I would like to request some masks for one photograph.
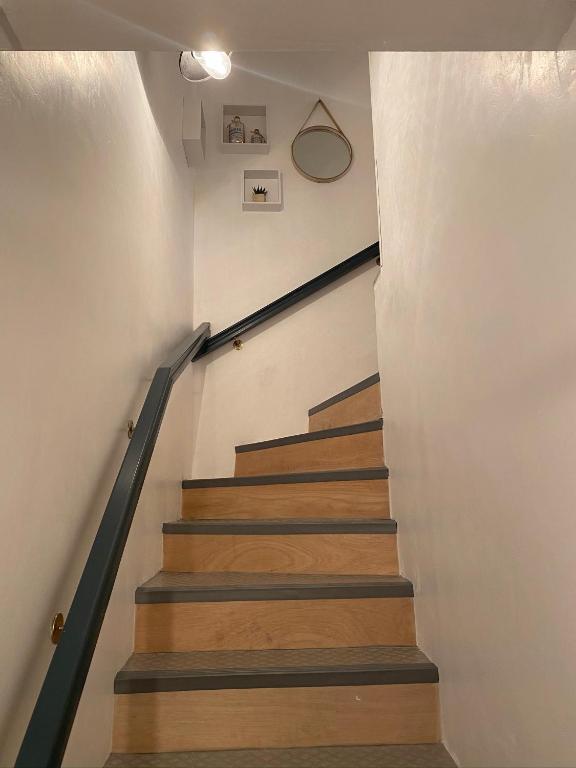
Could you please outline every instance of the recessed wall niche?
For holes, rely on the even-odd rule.
[[[270,146],[267,121],[267,107],[263,105],[237,105],[225,104],[222,108],[222,125],[221,150],[226,153],[235,154],[268,154]],[[236,115],[239,117],[245,128],[245,141],[236,143],[230,142],[228,127]],[[265,143],[251,142],[251,136],[255,129],[266,139]]]
[[[282,173],[278,170],[244,170],[242,176],[242,186],[241,190],[242,200],[242,210],[247,211],[275,212],[281,211],[283,207],[282,186]],[[267,200],[256,202],[252,200],[253,187],[264,187],[267,191]]]

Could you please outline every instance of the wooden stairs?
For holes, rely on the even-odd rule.
[[[106,766],[213,768],[445,768],[455,765],[440,742],[437,669],[415,645],[412,583],[398,575],[396,524],[389,516],[388,473],[384,463],[378,378],[377,374],[309,411],[309,433],[237,447],[235,477],[183,482],[182,520],[164,524],[164,570],[136,590],[135,652],[117,676],[113,752]]]

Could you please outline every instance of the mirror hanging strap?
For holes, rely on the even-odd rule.
[[[319,98],[308,115],[298,132],[299,133],[302,131],[310,119],[315,110],[320,106],[323,108],[337,129],[340,134],[345,135],[334,117],[324,102],[321,98]]]

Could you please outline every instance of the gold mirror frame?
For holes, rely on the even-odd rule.
[[[319,98],[315,104],[293,140],[291,147],[291,153],[293,165],[300,174],[309,180],[319,183],[330,183],[339,179],[349,171],[353,161],[353,149],[351,143],[338,124],[323,100]],[[349,154],[349,162],[342,172],[332,177],[316,177],[303,170],[298,164],[295,157],[294,150],[296,142],[301,135],[314,131],[330,133],[337,136],[344,142]],[[305,127],[314,112],[318,107],[322,108],[333,123],[334,127],[323,124],[318,124],[307,127]]]
[[[349,171],[353,160],[353,149],[349,140],[341,130],[330,126],[319,124],[304,128],[299,131],[293,141],[291,147],[291,154],[293,163],[297,171],[306,178],[317,183],[330,183],[339,179]],[[324,132],[334,134],[343,141],[349,153],[349,160],[347,165],[343,171],[335,176],[324,178],[320,177],[316,177],[305,172],[298,164],[295,158],[294,151],[295,144],[299,137],[310,132]]]

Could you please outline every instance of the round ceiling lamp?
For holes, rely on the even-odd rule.
[[[179,60],[179,65],[182,76],[187,80],[191,82],[200,82],[210,78],[219,79],[224,79],[230,74],[231,68],[231,62],[229,53],[221,51],[182,51]]]

